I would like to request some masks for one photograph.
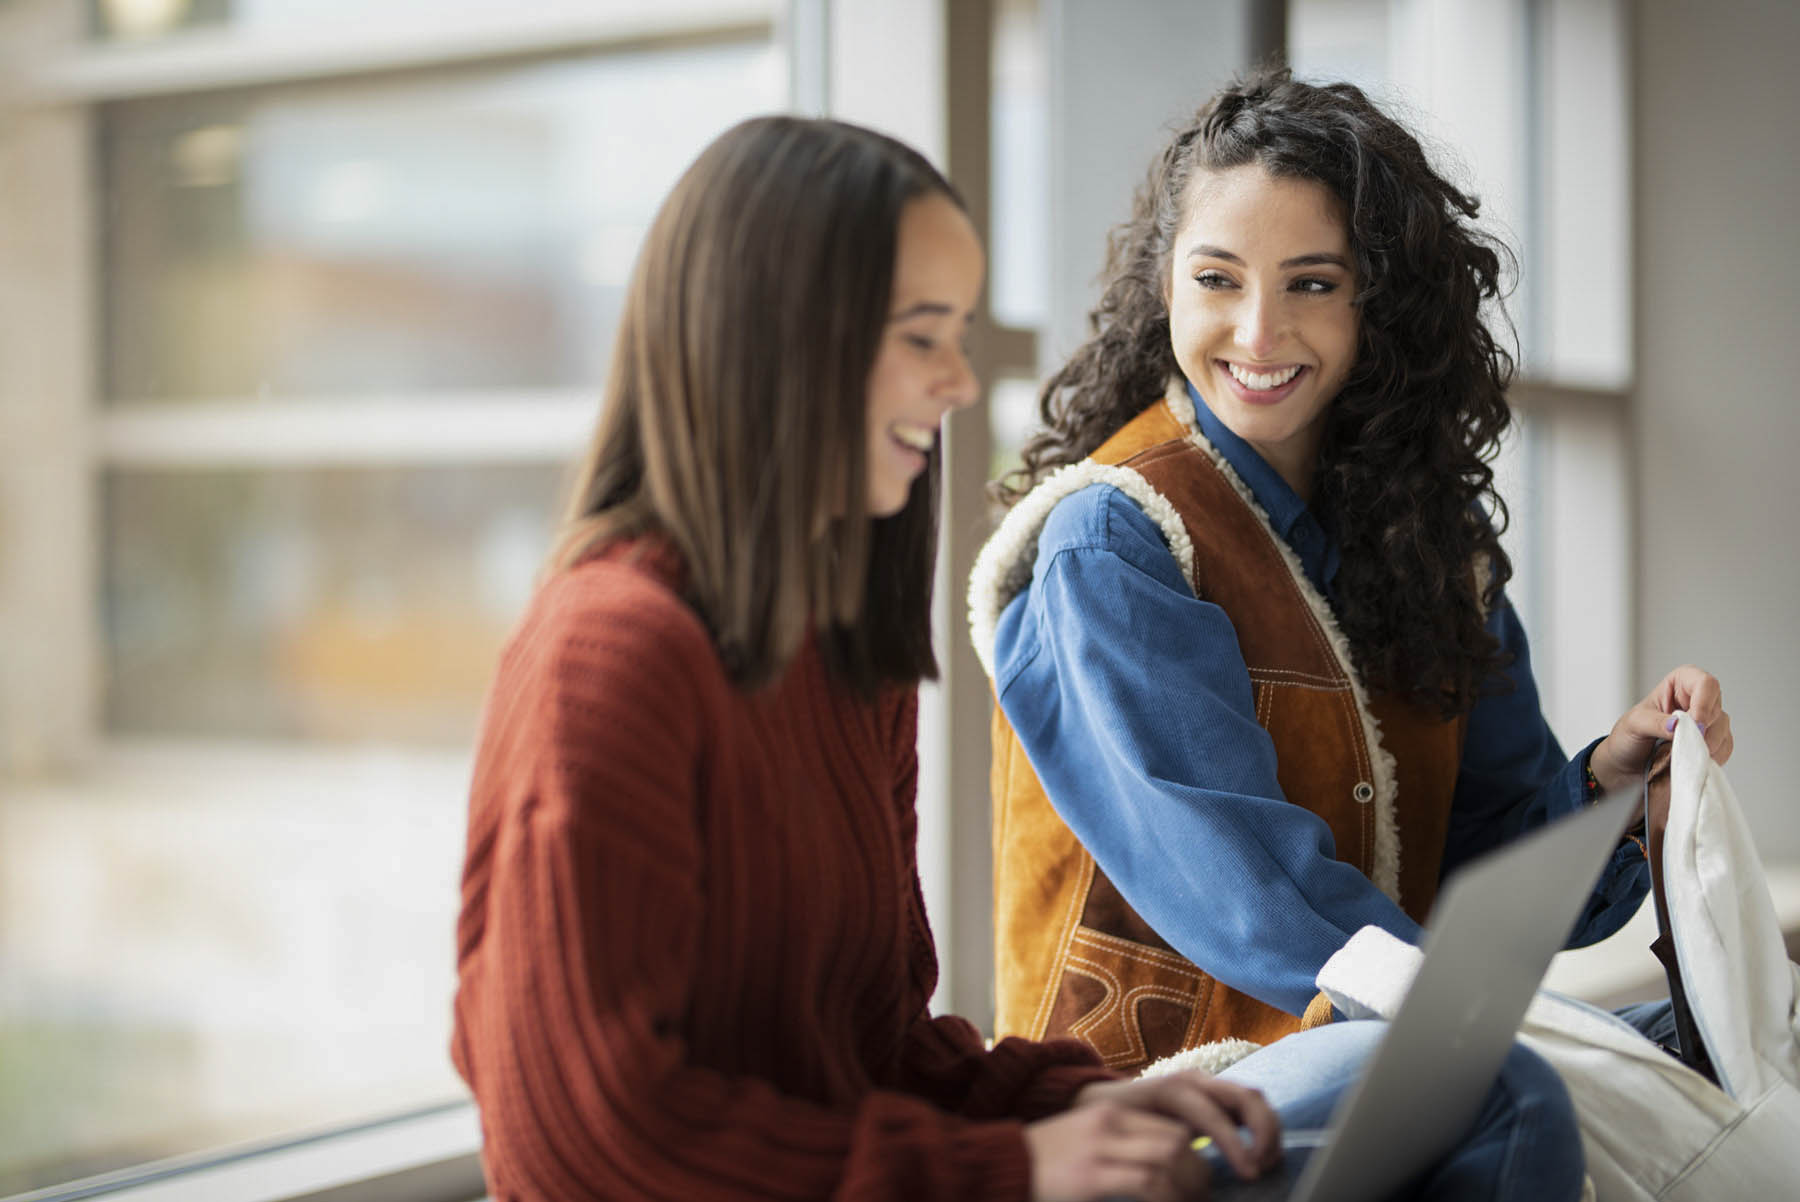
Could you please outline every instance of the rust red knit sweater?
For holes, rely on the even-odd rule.
[[[488,707],[474,776],[461,917],[453,1058],[481,1106],[489,1186],[497,1202],[598,1199],[1014,1199],[1028,1196],[1028,1165],[1019,1121],[1056,1112],[1080,1086],[1106,1075],[1082,1045],[1005,1041],[989,1053],[968,1023],[926,1014],[937,970],[914,867],[915,692],[898,690],[873,705],[834,685],[812,645],[768,691],[746,697],[730,684],[701,624],[675,594],[671,558],[642,544],[618,546],[545,585],[504,655]]]

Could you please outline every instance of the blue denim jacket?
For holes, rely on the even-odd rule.
[[[1054,806],[1128,901],[1170,944],[1217,980],[1291,1013],[1300,1014],[1314,995],[1316,971],[1352,932],[1371,922],[1416,943],[1420,928],[1360,873],[1332,857],[1332,838],[1323,821],[1282,798],[1273,743],[1255,718],[1251,686],[1231,622],[1219,607],[1196,598],[1153,521],[1120,490],[1095,484],[1060,501],[1041,532],[1031,583],[1002,613],[994,647],[997,698]],[[1514,658],[1505,673],[1513,686],[1486,693],[1471,711],[1452,806],[1443,873],[1584,804],[1582,777],[1593,743],[1568,760],[1541,713],[1525,633],[1504,597],[1491,613],[1488,628]],[[1324,597],[1331,601],[1340,553],[1304,502],[1256,452],[1222,425],[1196,394],[1194,407],[1203,432],[1243,479]],[[1568,946],[1584,946],[1614,932],[1635,913],[1649,886],[1648,868],[1636,844],[1626,842],[1608,865]]]

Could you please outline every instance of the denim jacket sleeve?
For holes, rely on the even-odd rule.
[[[1512,660],[1495,689],[1483,695],[1471,711],[1446,844],[1443,870],[1446,874],[1528,830],[1572,812],[1587,803],[1582,778],[1596,740],[1571,759],[1566,757],[1541,711],[1526,635],[1511,605],[1502,597],[1490,616],[1488,628]],[[1606,866],[1569,941],[1569,947],[1584,947],[1613,933],[1634,915],[1649,889],[1649,867],[1637,843],[1625,840]]]

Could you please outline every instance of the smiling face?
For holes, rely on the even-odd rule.
[[[1168,294],[1171,341],[1177,364],[1219,420],[1260,453],[1304,499],[1309,497],[1326,412],[1355,362],[1359,315],[1351,301],[1355,291],[1352,256],[1338,201],[1315,180],[1274,177],[1257,164],[1196,175],[1185,220],[1174,240]]]
[[[892,303],[867,388],[867,506],[870,516],[890,516],[905,507],[913,480],[924,470],[946,413],[975,403],[980,388],[962,346],[982,284],[985,260],[973,227],[961,209],[945,195],[931,192],[906,204],[897,234]]]

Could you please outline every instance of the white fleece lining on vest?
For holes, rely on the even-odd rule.
[[[1352,660],[1347,642],[1327,603],[1308,578],[1296,554],[1274,530],[1271,521],[1248,487],[1226,460],[1194,424],[1187,440],[1207,455],[1261,523],[1269,539],[1287,567],[1293,581],[1322,630],[1351,687],[1371,763],[1375,796],[1370,803],[1375,807],[1375,844],[1371,880],[1386,896],[1398,903],[1400,850],[1396,816],[1397,768],[1392,754],[1382,745],[1378,721],[1370,710],[1368,699]],[[1193,412],[1183,381],[1171,380],[1169,393],[1178,393],[1190,417]],[[1173,410],[1174,397],[1167,398]]]
[[[968,598],[972,642],[991,683],[995,680],[994,647],[998,620],[1006,605],[1030,584],[1039,536],[1057,502],[1092,484],[1108,484],[1125,493],[1158,525],[1185,578],[1192,580],[1194,548],[1175,507],[1134,470],[1084,460],[1062,467],[1041,482],[1009,511],[1002,523],[980,551],[971,573]]]
[[[1147,1066],[1138,1076],[1145,1078],[1161,1076],[1192,1069],[1199,1069],[1215,1076],[1260,1049],[1262,1045],[1240,1038],[1226,1038],[1201,1045],[1160,1059]]]
[[[1039,536],[1052,508],[1066,496],[1093,483],[1113,484],[1138,504],[1158,526],[1191,587],[1193,580],[1193,547],[1175,506],[1134,470],[1085,460],[1052,473],[1013,507],[979,555],[971,575],[968,597],[972,640],[991,682],[995,680],[994,644],[999,616],[1007,603],[1029,584]],[[1224,457],[1200,432],[1185,384],[1178,376],[1170,381],[1163,402],[1188,432],[1186,439],[1207,456],[1262,525],[1350,683],[1369,756],[1374,792],[1374,858],[1370,879],[1385,895],[1398,903],[1400,851],[1396,817],[1397,769],[1392,754],[1381,744],[1379,723],[1370,710],[1367,696],[1351,659],[1348,644],[1323,597],[1311,583],[1294,552],[1275,531],[1266,512]]]

